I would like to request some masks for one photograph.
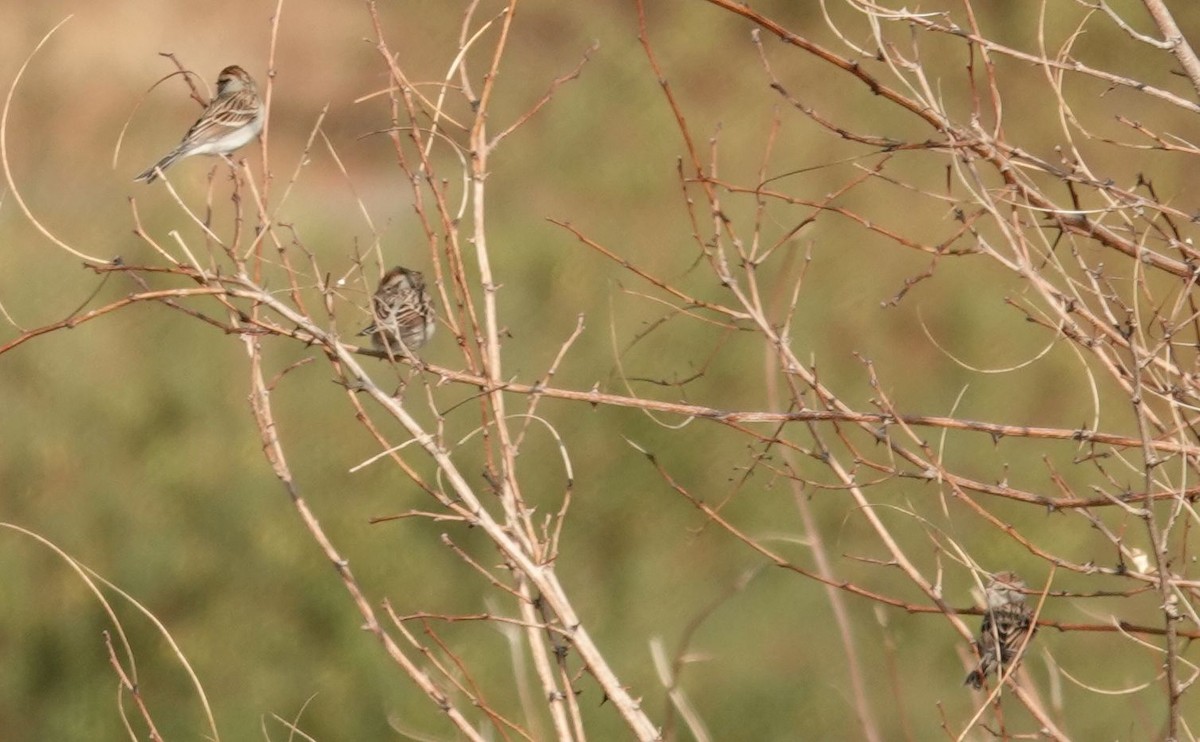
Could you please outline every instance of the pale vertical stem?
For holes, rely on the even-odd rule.
[[[1171,45],[1171,50],[1187,75],[1196,91],[1200,93],[1200,60],[1175,21],[1171,13],[1162,0],[1143,0],[1145,6],[1167,42]]]
[[[821,530],[812,513],[812,509],[800,483],[794,478],[788,479],[803,526],[805,539],[818,574],[825,580],[824,589],[832,611],[842,645],[854,703],[862,733],[868,742],[878,742],[881,738],[863,679],[862,665],[842,591],[834,586],[838,581],[821,536]],[[764,372],[768,406],[775,411],[784,409],[779,390],[779,379],[775,368],[776,354],[769,342],[764,347],[765,355]],[[789,447],[782,447],[783,458],[795,472],[801,469],[794,450]],[[753,305],[766,311],[762,306],[755,274],[748,271],[749,284],[753,291],[752,295]],[[802,400],[796,399],[796,403],[801,406]]]
[[[500,448],[502,464],[499,498],[506,514],[506,521],[517,544],[537,569],[549,571],[542,563],[542,554],[535,534],[528,524],[515,476],[515,452],[508,426],[504,397],[501,391],[502,369],[499,324],[496,298],[497,286],[491,269],[486,232],[486,178],[491,145],[488,140],[486,123],[489,104],[516,8],[516,0],[510,0],[489,70],[485,78],[470,136],[472,155],[472,195],[473,239],[484,297],[484,373],[494,386],[488,395]],[[519,605],[535,669],[540,679],[558,740],[574,740],[563,699],[572,689],[558,687],[552,663],[537,625],[541,620],[533,603],[538,596],[530,594],[528,582],[518,576],[519,588],[524,598]]]
[[[536,561],[543,559],[536,536],[525,517],[515,473],[515,452],[508,427],[504,398],[499,389],[502,384],[501,348],[496,293],[498,289],[491,268],[486,233],[486,183],[491,145],[487,136],[487,119],[489,105],[516,8],[516,0],[510,0],[490,67],[485,77],[470,135],[471,146],[473,238],[484,296],[484,373],[494,386],[488,395],[501,447],[503,466],[500,484],[500,498],[515,536],[525,547],[529,555]]]
[[[1177,682],[1178,638],[1176,622],[1171,613],[1172,603],[1170,539],[1169,525],[1160,530],[1153,500],[1147,495],[1142,512],[1155,563],[1156,586],[1159,593],[1163,613],[1165,642],[1163,666],[1168,704],[1166,739],[1176,741],[1181,718],[1180,700],[1182,691]],[[1142,345],[1131,342],[1133,385],[1131,399],[1139,432],[1142,438],[1143,480],[1147,488],[1153,486],[1152,470],[1162,462],[1148,444],[1152,436],[1147,419],[1143,380],[1144,367],[1149,361],[1143,358]]]
[[[262,201],[265,205],[269,197],[271,181],[269,165],[269,142],[271,103],[273,96],[276,51],[278,46],[278,35],[284,0],[277,0],[276,6],[272,18],[269,47],[267,75],[265,82],[265,89],[262,103],[264,107],[264,125],[260,136],[262,145]]]
[[[818,574],[827,581],[823,586],[833,614],[845,655],[847,671],[851,684],[854,703],[864,738],[872,742],[878,742],[881,738],[871,706],[863,678],[862,664],[852,629],[852,624],[845,605],[843,592],[834,586],[838,580],[830,562],[821,534],[821,528],[813,516],[808,499],[800,489],[798,482],[791,481],[797,508],[800,514],[806,540]],[[783,456],[792,466],[796,465],[794,452],[785,446]]]

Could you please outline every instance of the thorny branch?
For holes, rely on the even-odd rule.
[[[548,216],[581,257],[620,270],[644,293],[625,292],[668,316],[636,339],[681,328],[722,337],[713,355],[724,360],[726,337],[751,335],[762,350],[761,368],[744,376],[763,379],[761,398],[708,386],[698,400],[637,393],[644,378],[620,371],[627,393],[572,387],[556,379],[584,341],[583,315],[546,370],[523,380],[506,372],[504,282],[490,243],[489,179],[497,147],[518,147],[522,127],[553,110],[546,103],[587,86],[587,60],[544,79],[536,102],[508,121],[495,121],[519,14],[513,0],[487,21],[477,20],[480,2],[468,3],[437,95],[416,88],[374,2],[366,3],[376,51],[388,81],[382,122],[425,241],[445,334],[457,341],[462,367],[399,359],[343,342],[348,305],[359,302],[371,259],[385,270],[379,245],[337,280],[282,215],[301,166],[278,196],[243,163],[231,173],[230,233],[212,227],[214,186],[202,211],[171,190],[189,234],[164,242],[144,228],[134,203],[135,233],[162,262],[139,265],[96,259],[52,235],[21,197],[8,157],[6,126],[19,71],[0,118],[0,158],[17,205],[47,240],[100,274],[129,276],[139,290],[19,334],[0,345],[0,356],[46,335],[144,304],[159,304],[239,339],[248,360],[250,406],[269,465],[357,611],[385,653],[464,737],[584,740],[591,714],[615,712],[637,740],[664,735],[638,690],[621,679],[556,568],[575,481],[571,450],[540,401],[646,413],[705,423],[750,452],[731,492],[687,483],[673,454],[627,438],[665,490],[689,504],[703,524],[758,561],[827,589],[846,666],[858,731],[867,739],[885,738],[851,618],[860,604],[895,614],[931,616],[965,642],[975,633],[960,617],[987,613],[946,592],[1008,565],[993,563],[1001,552],[1045,579],[1026,666],[1054,639],[1101,632],[1121,652],[1153,651],[1169,712],[1161,737],[1178,739],[1197,673],[1183,640],[1200,638],[1191,535],[1200,523],[1200,306],[1193,298],[1200,262],[1194,243],[1195,205],[1158,191],[1148,175],[1122,187],[1112,160],[1149,148],[1167,158],[1200,154],[1171,115],[1200,107],[1168,89],[1074,58],[1081,33],[1108,30],[1181,67],[1199,91],[1200,63],[1165,3],[1144,0],[1161,40],[1139,33],[1105,3],[1081,2],[1077,29],[1055,40],[1039,25],[1033,51],[994,39],[969,0],[931,13],[893,10],[865,0],[843,0],[823,28],[799,30],[742,2],[708,0],[721,22],[754,26],[742,52],[761,66],[764,143],[757,172],[722,174],[725,141],[715,133],[703,149],[696,106],[676,85],[643,0],[632,0],[647,75],[657,83],[682,152],[678,170],[690,269],[668,275],[590,233],[605,214]],[[1092,407],[1038,426],[1002,409],[991,417],[958,415],[959,396],[930,389],[949,414],[922,414],[869,355],[853,349],[866,382],[829,379],[792,334],[812,284],[808,268],[827,259],[817,238],[799,251],[801,235],[816,227],[870,245],[874,255],[918,257],[921,272],[895,277],[881,312],[905,312],[913,297],[951,272],[1012,287],[1000,303],[1014,325],[1044,342],[1037,359],[999,371],[1012,375],[1050,353],[1069,359]],[[363,467],[387,460],[427,498],[425,505],[375,522],[415,517],[484,534],[500,564],[489,564],[444,534],[445,553],[476,575],[503,609],[458,616],[383,603],[389,626],[310,506],[293,474],[271,395],[294,365],[272,377],[271,341],[310,348],[346,389],[346,405],[382,451]],[[433,628],[438,621],[491,623],[517,636],[541,689],[504,714],[460,648]],[[736,502],[755,476],[788,483],[814,567],[744,522]],[[1011,690],[1026,716],[997,717],[1005,733],[1067,739],[1077,722],[1036,681],[1009,668],[996,684]],[[551,433],[566,482],[548,514],[539,512],[517,465],[535,421]],[[1156,108],[1136,118],[1105,110],[1137,144],[1092,133],[1085,105],[1075,87],[1082,82],[1112,87]],[[803,85],[798,69],[820,71],[864,91],[895,119],[853,116]],[[780,142],[808,125],[845,158],[813,154],[836,184],[813,191]],[[1043,472],[988,478],[982,444],[1041,447]],[[1013,124],[1013,91],[1037,84],[1041,98],[1022,97],[1057,127],[1051,146]],[[1065,620],[1063,607],[1093,600],[1153,606],[1138,619]],[[835,512],[866,532],[870,553],[837,555],[821,523]],[[698,731],[705,713],[685,697],[679,657],[666,676],[667,694]],[[984,723],[990,707],[981,695],[977,707],[942,722],[960,738]],[[464,409],[478,417],[474,434],[452,440],[446,422]],[[595,713],[578,701],[585,675],[599,687],[608,705]],[[320,122],[311,128],[302,161],[320,135],[338,171],[350,178]],[[965,71],[931,68],[935,47],[968,59]],[[472,392],[466,402],[449,403],[439,395],[445,385]],[[903,198],[920,204],[907,214],[880,207]],[[463,467],[473,457],[483,464],[482,487]],[[273,70],[281,1],[274,15],[269,69]],[[1016,400],[1029,391],[1016,380],[1005,390]],[[433,465],[436,478],[421,477],[417,460]],[[930,228],[920,213],[947,216]],[[785,42],[768,48],[760,34]]]

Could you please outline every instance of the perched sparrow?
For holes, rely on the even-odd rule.
[[[425,283],[422,273],[402,267],[394,267],[384,275],[372,300],[374,322],[358,335],[370,335],[374,346],[378,349],[391,354],[404,354],[408,355],[428,342],[436,328],[435,313],[431,297],[426,292]]]
[[[153,182],[159,175],[159,170],[165,170],[180,159],[194,155],[227,155],[247,144],[261,132],[264,122],[264,107],[258,95],[255,83],[248,73],[238,66],[229,66],[222,70],[217,80],[217,92],[200,117],[187,132],[178,146],[147,170],[135,177],[135,181]]]
[[[999,674],[1017,659],[1017,652],[1036,628],[1032,623],[1033,617],[1032,612],[1026,604],[1026,597],[1023,591],[1027,584],[1013,572],[1001,572],[994,575],[986,588],[986,599],[987,605],[978,639],[974,643],[979,659],[977,667],[966,677],[965,684],[980,689],[986,676],[995,671]]]

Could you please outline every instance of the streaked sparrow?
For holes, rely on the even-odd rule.
[[[265,111],[254,81],[241,67],[234,65],[221,70],[217,83],[217,93],[197,120],[187,132],[178,146],[145,171],[135,177],[134,181],[153,182],[164,171],[178,160],[195,155],[228,155],[252,141],[262,131]]]
[[[1003,673],[1017,658],[1018,651],[1036,629],[1031,609],[1027,606],[1024,591],[1026,584],[1019,576],[1012,572],[999,572],[993,576],[986,589],[986,608],[979,636],[974,643],[979,659],[977,666],[966,678],[964,684],[980,690],[986,677],[994,671],[998,674]]]
[[[375,348],[391,354],[412,355],[412,352],[426,344],[434,333],[436,326],[436,317],[431,296],[426,291],[426,286],[422,273],[402,267],[394,267],[384,275],[372,300],[373,323],[361,331],[358,335],[370,335]]]

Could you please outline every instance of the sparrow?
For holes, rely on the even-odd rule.
[[[985,678],[994,671],[1000,674],[1017,659],[1017,652],[1026,641],[1026,636],[1036,632],[1031,609],[1026,605],[1025,582],[1013,572],[999,572],[993,576],[986,589],[986,607],[979,636],[974,645],[979,658],[976,668],[967,675],[964,684],[979,690],[982,686]]]
[[[436,326],[436,316],[431,296],[427,292],[422,273],[399,266],[391,269],[383,277],[372,299],[373,323],[359,332],[359,336],[370,335],[375,348],[390,354],[398,353],[411,356],[412,352],[426,344],[434,333]]]
[[[187,132],[178,146],[149,168],[133,179],[151,184],[164,171],[178,160],[195,155],[228,155],[250,142],[263,130],[265,110],[254,81],[241,67],[235,65],[227,67],[220,72],[217,83],[217,93],[197,120]]]

